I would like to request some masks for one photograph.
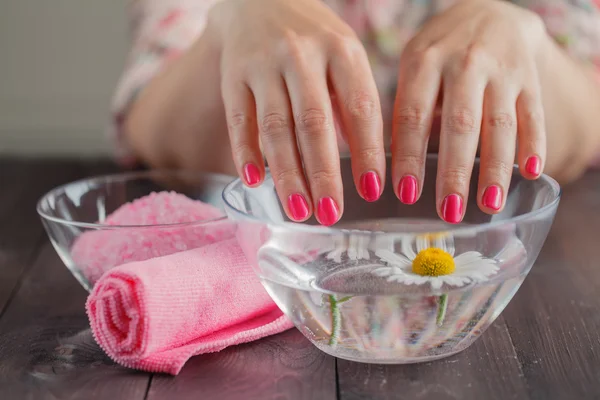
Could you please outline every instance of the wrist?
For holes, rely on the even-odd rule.
[[[207,23],[205,31],[205,35],[208,41],[218,48],[222,48],[224,40],[227,34],[231,32],[231,28],[237,25],[236,16],[243,7],[244,3],[251,0],[221,0],[214,3],[207,13]]]

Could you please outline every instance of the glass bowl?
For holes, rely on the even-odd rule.
[[[77,181],[55,188],[43,196],[37,204],[37,210],[51,242],[64,263],[86,290],[90,291],[103,273],[112,268],[127,262],[138,261],[199,247],[218,238],[234,237],[235,229],[223,210],[221,197],[223,189],[233,178],[225,175],[177,171],[143,171],[94,177]],[[106,218],[126,204],[145,196],[164,191],[172,191],[217,207],[207,209],[200,214],[186,213],[186,210],[166,208],[162,211],[170,216],[155,216],[162,223],[152,223],[154,216],[138,214],[139,218],[112,220]],[[179,222],[163,223],[170,218]]]
[[[479,210],[475,198],[479,161],[475,164],[465,219],[458,225],[447,224],[438,217],[435,207],[435,184],[437,156],[427,158],[425,183],[421,199],[414,205],[404,205],[396,198],[389,178],[382,196],[377,202],[368,203],[358,195],[353,183],[349,157],[341,160],[344,189],[344,215],[334,227],[320,227],[314,218],[304,223],[293,223],[286,217],[275,192],[272,178],[268,173],[264,184],[257,188],[248,188],[238,179],[228,185],[223,194],[227,214],[237,225],[238,240],[269,294],[300,331],[319,349],[336,357],[362,362],[399,364],[434,360],[460,352],[473,343],[500,314],[515,294],[533,265],[546,238],[558,206],[561,192],[558,183],[544,174],[536,182],[523,179],[515,166],[505,208],[497,215],[488,215]]]

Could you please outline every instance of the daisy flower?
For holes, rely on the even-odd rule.
[[[386,249],[378,249],[374,254],[388,265],[378,268],[373,271],[375,275],[386,278],[390,282],[396,282],[411,285],[430,284],[433,290],[438,289],[445,285],[460,287],[470,283],[484,282],[497,273],[499,269],[495,260],[487,258],[477,251],[470,251],[457,255],[455,254],[454,239],[449,235],[441,234],[437,235],[419,235],[415,241],[416,252],[411,241],[402,240],[402,255]]]
[[[484,282],[499,271],[496,261],[485,257],[480,252],[470,251],[456,256],[454,242],[452,236],[443,234],[436,235],[418,235],[415,240],[416,252],[413,248],[412,241],[402,240],[402,255],[386,249],[379,249],[374,254],[387,264],[387,266],[378,268],[373,271],[375,275],[386,278],[388,282],[396,282],[411,285],[429,284],[433,290],[439,289],[444,285],[460,287],[470,283]],[[438,298],[438,309],[436,317],[436,324],[442,327],[448,304],[448,294],[441,294]]]

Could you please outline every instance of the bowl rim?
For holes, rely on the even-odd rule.
[[[490,229],[498,228],[526,220],[533,219],[538,215],[548,212],[553,209],[556,209],[562,195],[562,188],[558,182],[553,178],[543,172],[536,180],[542,180],[556,192],[556,196],[552,201],[538,209],[506,219],[487,222],[474,225],[449,224],[443,229],[429,231],[429,233],[450,233],[457,236],[466,235],[472,235],[478,232]],[[325,234],[336,235],[344,234],[350,231],[346,228],[336,228],[335,226],[309,225],[302,223],[283,221],[278,222],[272,221],[266,221],[252,215],[246,213],[233,206],[226,198],[226,194],[231,191],[233,187],[241,182],[241,178],[237,178],[226,185],[222,193],[222,199],[225,205],[226,210],[238,215],[243,219],[265,224],[275,227],[287,229],[301,233],[311,233],[323,235]],[[398,234],[393,232],[383,232],[366,230],[362,231],[352,230],[352,235],[365,236]],[[437,162],[438,154],[427,154],[426,160],[435,159]],[[513,164],[513,173],[519,170],[518,164]],[[266,167],[265,178],[270,176],[270,169]],[[350,159],[350,154],[339,157],[342,159]],[[474,164],[480,164],[480,157],[476,157]],[[391,153],[386,153],[386,159],[390,157]],[[411,232],[407,235],[413,235]]]
[[[62,184],[55,187],[43,194],[36,204],[36,210],[38,214],[42,219],[63,225],[80,228],[99,229],[121,229],[170,228],[206,225],[229,219],[227,214],[217,218],[179,223],[161,224],[131,225],[115,225],[111,224],[86,222],[62,218],[51,215],[43,210],[44,204],[50,197],[55,196],[60,192],[73,185],[78,185],[88,182],[96,182],[105,183],[109,181],[120,182],[135,180],[140,178],[161,175],[179,176],[186,175],[193,175],[197,178],[208,178],[215,181],[220,181],[225,188],[236,178],[225,174],[179,169],[149,169],[140,171],[121,172],[93,175]]]

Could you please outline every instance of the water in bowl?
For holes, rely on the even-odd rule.
[[[333,260],[322,253],[308,262],[305,269],[301,263],[285,262],[277,254],[281,249],[267,247],[261,250],[261,279],[267,290],[278,305],[316,346],[327,353],[350,360],[377,363],[413,363],[443,358],[463,350],[476,340],[504,309],[523,281],[529,268],[526,251],[513,231],[508,241],[504,235],[501,246],[494,255],[499,272],[485,282],[471,283],[460,287],[445,285],[434,291],[429,284],[413,285],[391,282],[373,273],[383,265],[370,248],[369,255],[360,259],[345,253]],[[278,269],[278,274],[267,273],[274,268]],[[412,224],[404,225],[408,229],[415,229]],[[395,230],[402,225],[396,222]]]

